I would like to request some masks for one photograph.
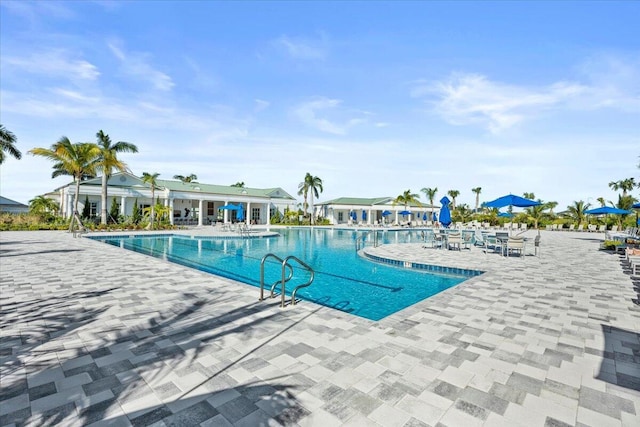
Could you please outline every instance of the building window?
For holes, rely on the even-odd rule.
[[[90,217],[97,217],[98,210],[97,207],[97,202],[90,202]]]
[[[207,216],[212,217],[215,215],[214,204],[214,202],[208,202],[207,205]]]
[[[252,208],[251,211],[251,219],[252,223],[259,223],[260,219],[260,208]]]
[[[338,212],[338,222],[343,222],[344,218],[344,212]]]

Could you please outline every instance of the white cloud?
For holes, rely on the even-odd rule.
[[[255,105],[254,110],[255,112],[259,112],[264,110],[268,108],[270,106],[270,102],[260,99],[255,99],[254,101]]]
[[[432,107],[433,111],[441,116],[447,122],[456,125],[479,125],[496,134],[551,110],[581,111],[608,108],[624,112],[636,112],[640,110],[640,59],[637,55],[632,57],[621,57],[609,55],[595,55],[579,67],[580,80],[555,82],[545,86],[522,86],[491,80],[486,76],[470,73],[453,73],[446,79],[434,82],[417,81],[411,91],[413,97],[425,99]]]
[[[317,112],[335,109],[337,107],[341,104],[340,100],[322,97],[302,104],[295,108],[294,115],[305,124],[311,127],[321,131],[338,135],[342,135],[346,134],[347,126],[334,123],[325,118],[319,117]]]
[[[604,54],[594,55],[585,61],[579,66],[579,70],[584,79],[589,82],[590,88],[589,98],[580,104],[584,108],[614,108],[624,111],[637,113],[640,109],[640,55],[617,56]]]
[[[287,54],[296,59],[313,60],[322,60],[326,58],[328,54],[328,50],[326,46],[326,38],[323,37],[318,40],[314,40],[303,38],[292,38],[284,35],[273,42],[276,47],[284,50]]]
[[[414,97],[422,97],[428,94],[435,94],[434,111],[441,115],[447,122],[456,125],[478,124],[489,129],[493,133],[498,133],[540,113],[544,110],[560,104],[584,92],[588,89],[582,85],[567,83],[557,83],[547,87],[537,88],[530,88],[490,81],[487,77],[477,74],[470,74],[454,73],[446,80],[429,84],[420,84],[411,92]]]
[[[3,66],[11,67],[16,69],[23,73],[26,73],[58,78],[62,77],[71,81],[78,79],[83,80],[95,80],[101,75],[97,67],[85,60],[77,58],[72,52],[60,49],[54,49],[47,51],[41,50],[22,57],[16,56],[10,56],[3,58]]]
[[[109,48],[115,57],[121,61],[123,72],[141,81],[150,82],[157,89],[163,91],[170,91],[175,85],[170,76],[152,67],[149,63],[150,55],[145,53],[133,53],[125,52],[118,41],[113,41],[108,43]]]

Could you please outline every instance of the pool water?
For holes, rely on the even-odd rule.
[[[260,287],[260,264],[265,254],[272,253],[283,259],[292,254],[313,268],[315,275],[312,285],[298,290],[296,297],[372,320],[379,320],[460,283],[478,273],[467,275],[440,274],[377,263],[359,256],[356,252],[356,239],[362,239],[366,232],[354,230],[307,228],[278,230],[280,235],[274,237],[237,239],[175,235],[94,237],[95,239],[130,250],[149,255],[256,286]],[[380,243],[420,242],[419,232],[406,230],[398,231],[386,230],[378,234]],[[282,278],[281,264],[271,257],[265,264],[265,296],[269,292],[271,285]],[[293,261],[295,275],[285,286],[288,295],[295,286],[308,281],[309,273]],[[256,299],[260,293],[256,289]]]

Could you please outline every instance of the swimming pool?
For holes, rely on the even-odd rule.
[[[316,275],[313,284],[298,291],[296,297],[372,320],[378,320],[412,305],[481,273],[476,271],[468,271],[463,274],[438,274],[374,262],[363,258],[356,253],[356,240],[363,237],[366,232],[355,230],[312,228],[278,230],[280,236],[259,238],[224,238],[175,235],[98,236],[92,238],[117,246],[260,287],[260,263],[265,254],[272,253],[283,259],[290,255],[294,255],[314,269]],[[420,241],[419,232],[404,230],[398,231],[386,230],[380,234],[382,243]],[[270,285],[281,278],[281,264],[269,259],[265,264],[265,295],[269,291]],[[308,273],[296,267],[294,276],[287,288],[287,294],[292,291],[293,287],[306,281]]]

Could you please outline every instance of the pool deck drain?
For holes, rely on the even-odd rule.
[[[379,256],[412,262],[486,271],[481,275],[375,323],[308,302],[284,309],[277,308],[277,301],[259,302],[257,288],[65,233],[65,232],[0,232],[1,363],[0,425],[167,425],[434,426],[640,426],[640,306],[636,304],[640,279],[625,272],[621,256],[597,250],[604,235],[596,233],[542,232],[541,257],[507,258],[473,249],[459,252],[422,248],[420,244],[397,244],[365,249]],[[204,227],[183,233],[212,235]]]

